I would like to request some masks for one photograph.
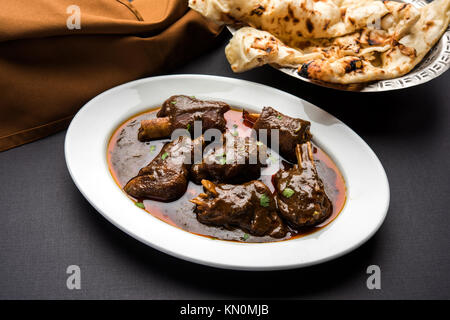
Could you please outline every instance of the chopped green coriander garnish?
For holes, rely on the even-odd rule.
[[[219,160],[219,163],[222,165],[226,164],[226,158],[225,157],[221,157]]]
[[[191,127],[191,125],[192,124],[188,123],[186,129],[188,131],[190,131]]]
[[[236,137],[236,136],[240,136],[239,135],[238,131],[235,131],[231,134]]]
[[[164,160],[170,155],[166,152],[161,156],[162,160]]]
[[[282,192],[282,195],[287,198],[289,198],[295,193],[294,190],[293,190],[289,188],[285,188]]]
[[[282,116],[278,115],[277,118],[281,120],[282,118]]]
[[[244,242],[245,241],[249,239],[249,234],[245,233],[243,237]]]
[[[237,124],[233,124],[233,128],[236,128],[234,129],[238,128]]]
[[[143,203],[141,202],[136,202],[135,205],[140,208],[143,209],[145,209],[145,207]]]
[[[150,148],[150,152],[154,152],[156,150],[156,146],[155,145],[151,145]]]
[[[261,195],[260,200],[260,205],[263,207],[268,207],[270,203],[270,199],[266,194],[262,194],[264,195]]]
[[[195,96],[191,96],[192,99],[196,99],[196,97]]]
[[[175,105],[177,102],[178,101],[171,101],[171,104]]]

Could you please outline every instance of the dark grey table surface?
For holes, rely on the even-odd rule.
[[[246,79],[279,88],[311,102],[333,114],[355,130],[373,149],[380,159],[388,175],[391,191],[391,202],[387,218],[378,233],[359,249],[338,259],[321,265],[295,270],[271,272],[243,272],[215,269],[183,261],[154,250],[126,235],[108,222],[85,200],[72,181],[67,170],[63,152],[65,131],[30,144],[0,153],[0,299],[199,299],[266,298],[371,299],[450,298],[450,160],[450,72],[426,84],[405,90],[373,94],[341,92],[314,86],[289,77],[269,67],[265,67],[242,74],[232,74],[224,57],[225,41],[221,46],[179,69],[175,73],[193,73],[218,75]],[[381,267],[381,290],[368,290],[366,284],[366,267],[374,264]],[[81,290],[68,290],[66,286],[66,267],[77,264],[81,269]]]

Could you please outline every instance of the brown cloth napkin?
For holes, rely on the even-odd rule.
[[[65,128],[79,108],[94,96],[109,88],[131,80],[172,69],[212,46],[220,30],[218,26],[205,20],[197,13],[188,9],[186,0],[88,0],[15,0],[0,2],[0,151],[8,149],[43,137]],[[79,7],[80,28],[70,30],[67,25],[76,26],[77,11],[71,5]]]

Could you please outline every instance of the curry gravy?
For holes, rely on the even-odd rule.
[[[214,239],[251,242],[272,242],[297,238],[317,231],[332,222],[339,214],[344,206],[346,199],[346,189],[343,177],[334,163],[327,154],[315,145],[313,145],[313,153],[318,173],[324,184],[325,190],[333,205],[333,211],[330,217],[320,225],[299,231],[291,229],[285,238],[277,239],[268,236],[260,237],[249,235],[239,229],[229,230],[222,228],[207,226],[197,221],[196,215],[193,211],[195,205],[189,201],[203,191],[202,186],[189,182],[187,190],[181,198],[172,202],[162,202],[151,200],[143,201],[129,197],[134,202],[143,202],[146,212],[165,222],[189,232]],[[141,120],[156,117],[158,108],[134,116],[119,126],[113,134],[108,145],[107,158],[109,169],[114,179],[121,189],[130,179],[136,176],[141,168],[146,166],[159,152],[168,139],[148,142],[138,142],[137,135]],[[260,179],[274,192],[272,177],[279,165],[283,168],[291,165],[268,148],[269,156],[268,166],[262,170]],[[229,110],[225,115],[228,130],[233,132],[237,131],[240,137],[250,136],[251,129],[242,122],[242,110]]]

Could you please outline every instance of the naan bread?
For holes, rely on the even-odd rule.
[[[362,34],[356,33],[349,35],[332,39],[323,39],[309,40],[300,48],[295,49],[287,46],[268,32],[263,31],[250,27],[243,27],[236,32],[225,50],[226,56],[234,72],[243,72],[253,68],[267,64],[275,64],[285,67],[297,67],[303,64],[316,60],[321,61],[325,59],[331,62],[346,56],[359,56],[363,57],[377,52],[383,52],[389,50],[392,46],[383,44],[386,40],[380,36],[371,36],[374,32]],[[377,42],[381,45],[362,49],[361,43],[365,41]]]
[[[411,27],[408,33],[397,42],[394,38],[391,42],[389,49],[380,54],[380,64],[376,65],[363,58],[355,56],[350,56],[344,57],[334,60],[320,60],[316,59],[302,65],[299,70],[300,75],[311,78],[329,82],[345,84],[366,82],[370,81],[396,78],[404,75],[411,71],[424,57],[431,48],[435,45],[447,28],[450,20],[450,0],[436,0],[420,9],[421,14],[419,21]]]
[[[402,6],[402,14],[410,15],[409,22],[412,23],[418,19],[418,12],[411,4],[401,4],[391,1],[359,0],[262,0],[190,0],[189,4],[191,8],[199,12],[204,16],[219,23],[227,23],[240,22],[261,30],[269,32],[288,45],[295,46],[295,42],[300,39],[323,38],[332,38],[352,33],[369,25],[374,25],[387,15],[391,14],[395,17],[393,21],[397,21],[398,15],[394,10]],[[402,29],[403,25],[398,26]]]
[[[305,77],[336,83],[347,84],[395,78],[404,75],[413,69],[423,58],[439,39],[448,26],[450,13],[449,5],[450,0],[436,0],[430,4],[418,10],[398,2],[384,2],[389,12],[381,20],[378,26],[365,27],[349,35],[326,39],[296,39],[295,44],[295,49],[288,46],[271,34],[251,27],[244,27],[236,32],[226,49],[226,55],[234,72],[240,72],[269,63],[287,67],[299,67],[299,74]],[[340,5],[352,5],[356,0],[335,1]],[[359,2],[364,3],[374,1],[366,0]]]
[[[248,27],[243,27],[237,31],[225,49],[226,56],[234,72],[242,72],[267,64],[273,63],[287,67],[297,67],[306,62],[323,57],[320,53],[313,53],[305,54],[299,50],[291,48],[285,45],[271,34],[267,32]]]

